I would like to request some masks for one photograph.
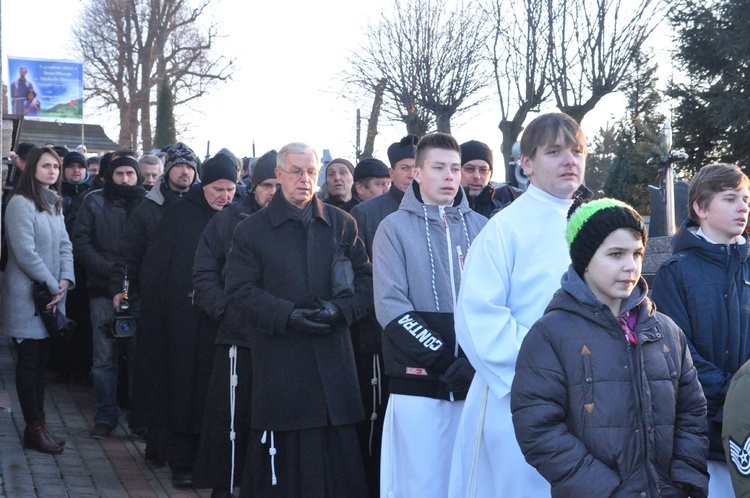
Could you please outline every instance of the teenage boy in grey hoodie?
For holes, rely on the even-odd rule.
[[[375,234],[373,253],[375,309],[377,318],[383,329],[383,353],[386,372],[390,377],[390,397],[384,424],[381,465],[381,496],[438,497],[447,496],[453,443],[465,396],[475,372],[456,342],[453,323],[453,310],[460,283],[463,261],[472,241],[488,220],[471,210],[464,193],[460,188],[461,172],[460,146],[451,135],[436,133],[422,138],[417,145],[415,177],[404,196],[398,211],[385,218]],[[413,465],[414,462],[429,462],[429,465]]]

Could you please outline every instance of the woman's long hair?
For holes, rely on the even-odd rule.
[[[28,154],[26,164],[18,183],[13,193],[21,195],[32,201],[39,212],[43,212],[49,209],[49,205],[43,196],[42,189],[47,188],[36,179],[36,174],[37,168],[42,156],[46,153],[52,155],[55,159],[60,167],[57,181],[51,189],[57,192],[59,198],[53,206],[57,215],[62,212],[62,197],[61,188],[63,172],[59,155],[51,147],[34,147]]]

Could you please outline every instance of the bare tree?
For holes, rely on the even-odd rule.
[[[385,79],[381,79],[378,83],[375,92],[367,129],[365,144],[362,154],[358,154],[357,161],[359,161],[364,158],[369,158],[373,156],[375,138],[378,133],[377,129],[377,125],[383,102],[383,96],[385,89],[387,83]]]
[[[487,13],[493,23],[492,30],[492,45],[490,54],[501,117],[498,126],[502,134],[502,142],[501,149],[506,170],[506,180],[512,184],[516,184],[514,172],[510,166],[511,158],[511,149],[523,129],[523,124],[530,112],[539,108],[540,104],[549,97],[549,51],[547,47],[548,32],[546,11],[543,3],[536,0],[523,0],[520,5],[512,0],[495,0],[488,6]]]
[[[485,13],[470,3],[462,3],[451,9],[445,0],[395,0],[393,7],[382,11],[378,19],[365,28],[366,38],[361,48],[350,59],[352,67],[349,80],[373,95],[380,80],[386,79],[383,112],[404,122],[409,133],[421,136],[428,132],[435,121],[439,131],[450,132],[450,121],[453,116],[478,104],[477,95],[486,83],[482,70]]]
[[[620,89],[632,69],[638,52],[645,41],[664,18],[665,0],[658,0],[547,0],[546,5],[549,25],[548,48],[550,52],[550,80],[557,107],[580,123],[584,116],[605,96]]]
[[[139,124],[144,150],[152,147],[151,108],[155,103],[156,90],[165,78],[169,81],[176,105],[201,97],[211,84],[231,77],[233,60],[222,56],[215,57],[210,53],[211,45],[218,35],[217,27],[213,23],[204,31],[199,30],[197,22],[206,12],[211,0],[203,0],[196,6],[190,7],[186,0],[93,0],[84,10],[81,23],[74,30],[75,47],[86,63],[84,67],[87,95],[99,103],[100,108],[118,108],[120,113],[120,145],[131,147],[135,145]]]

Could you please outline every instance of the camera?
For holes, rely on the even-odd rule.
[[[137,310],[132,306],[126,303],[115,308],[114,315],[99,327],[105,335],[112,339],[125,339],[133,337],[136,332]]]

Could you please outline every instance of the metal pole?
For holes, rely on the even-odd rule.
[[[666,231],[668,236],[674,235],[676,231],[675,220],[674,191],[674,179],[675,173],[674,169],[671,165],[667,165],[665,173],[665,186],[666,208]]]

